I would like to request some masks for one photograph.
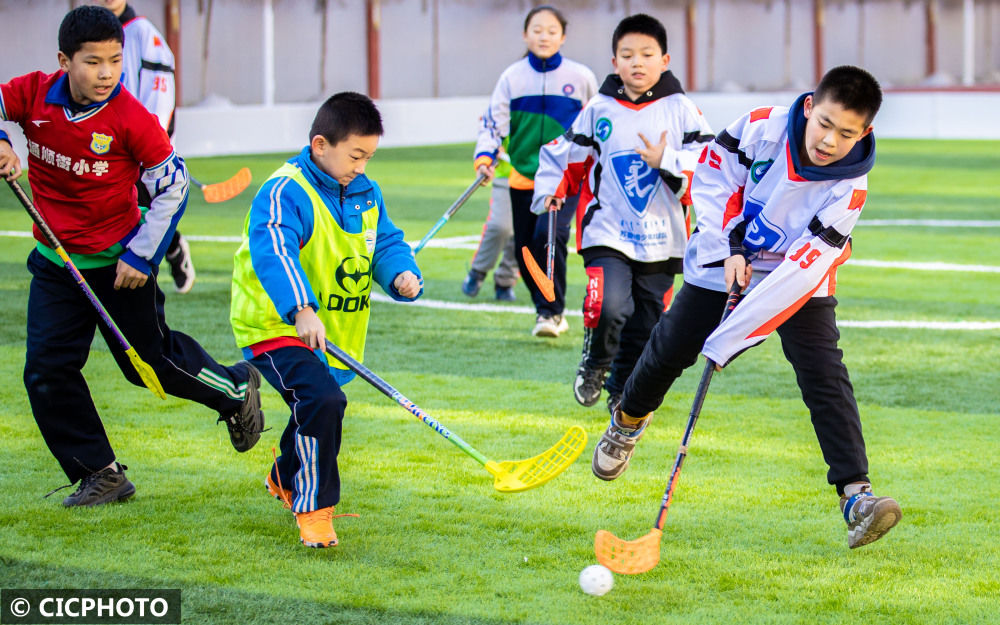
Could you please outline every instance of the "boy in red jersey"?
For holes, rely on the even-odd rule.
[[[228,368],[215,362],[193,338],[166,327],[163,295],[156,283],[157,268],[187,203],[188,172],[156,118],[120,85],[123,33],[120,23],[109,10],[86,5],[68,12],[59,28],[59,73],[34,72],[0,84],[0,119],[19,123],[27,139],[30,167],[28,176],[37,208],[140,357],[152,367],[167,393],[213,407],[228,426],[231,442],[239,452],[252,448],[264,425],[258,392],[260,374],[245,361]],[[132,384],[143,384],[120,345],[103,325],[98,326],[97,314],[36,226],[37,245],[26,261],[32,277],[28,300],[26,358],[24,380],[34,417],[49,448],[77,490],[63,501],[64,506],[91,506],[129,498],[136,490],[117,461],[82,374],[97,326],[121,369]],[[0,130],[0,176],[12,181],[21,175],[21,165],[5,133]],[[136,205],[139,170],[153,201],[144,217]]]

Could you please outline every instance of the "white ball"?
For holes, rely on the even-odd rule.
[[[602,596],[611,590],[614,582],[612,572],[607,568],[599,564],[595,564],[586,567],[582,570],[579,576],[579,584],[582,590],[586,593],[593,596]]]

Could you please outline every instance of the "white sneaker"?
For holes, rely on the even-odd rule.
[[[569,326],[564,314],[559,314],[552,317],[553,321],[556,323],[558,335],[568,331]]]
[[[554,338],[559,336],[559,327],[558,323],[554,317],[545,315],[538,315],[536,319],[536,324],[532,331],[532,336]]]

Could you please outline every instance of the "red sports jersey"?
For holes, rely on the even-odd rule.
[[[104,103],[87,107],[74,114],[70,108],[69,91],[63,71],[52,74],[33,72],[0,85],[0,118],[19,123],[26,137],[28,149],[28,176],[36,206],[65,248],[72,253],[90,254],[102,251],[121,241],[140,221],[135,184],[139,176],[139,168],[153,169],[171,157],[174,149],[158,121],[128,92],[118,87]],[[35,226],[34,237],[44,243],[45,239]]]

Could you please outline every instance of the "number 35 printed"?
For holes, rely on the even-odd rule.
[[[168,83],[166,78],[161,76],[155,76],[154,79],[152,90],[166,93],[168,90]]]
[[[809,267],[817,259],[822,255],[821,251],[815,248],[811,249],[810,243],[807,243],[787,258],[793,261],[798,261],[801,257],[802,261],[798,265],[804,269]]]

